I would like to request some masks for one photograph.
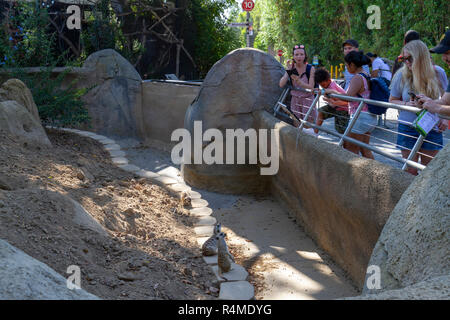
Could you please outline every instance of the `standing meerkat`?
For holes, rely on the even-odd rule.
[[[218,242],[218,258],[219,274],[229,272],[231,269],[231,265],[234,261],[235,262],[234,258],[228,250],[227,243],[226,245],[225,238],[225,233],[221,232],[220,234],[216,236],[216,238]]]
[[[187,207],[191,206],[191,199],[188,193],[184,191],[183,191],[180,196],[180,202],[182,207]]]
[[[209,239],[205,241],[205,242],[202,246],[202,254],[205,256],[211,256],[216,255],[218,251],[217,242],[216,236],[220,234],[221,232],[221,223],[216,223],[214,227],[213,234]]]

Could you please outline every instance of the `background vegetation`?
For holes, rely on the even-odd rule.
[[[281,49],[289,53],[294,44],[301,43],[307,47],[309,55],[318,55],[326,66],[340,64],[343,60],[342,43],[345,39],[352,38],[357,40],[364,51],[376,53],[380,56],[393,60],[399,55],[402,47],[404,33],[411,29],[418,31],[421,35],[424,42],[430,47],[435,46],[450,24],[450,0],[398,0],[394,1],[386,0],[344,0],[340,1],[320,0],[254,0],[256,5],[255,9],[252,13],[257,34],[254,45],[264,51],[273,46],[274,50]],[[378,5],[381,10],[381,29],[368,30],[367,25],[367,19],[371,16],[367,12],[367,8],[372,5]],[[436,55],[435,62],[441,66],[446,67],[440,56]],[[238,19],[243,19],[244,13],[239,13]],[[241,46],[246,42],[241,41]]]

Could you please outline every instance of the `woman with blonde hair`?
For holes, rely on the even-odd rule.
[[[429,50],[425,44],[419,40],[415,40],[406,44],[403,49],[403,60],[405,64],[394,76],[391,85],[391,95],[389,101],[393,103],[408,106],[418,106],[418,102],[414,97],[418,95],[424,95],[437,100],[443,93],[443,85],[439,81],[434,68],[431,62]],[[412,125],[417,116],[414,112],[400,110],[399,117],[397,144],[401,151],[403,158],[408,158],[410,153],[416,142],[419,134]],[[441,121],[439,127],[436,127],[426,136],[425,141],[413,160],[419,163],[419,156],[421,164],[427,165],[442,147],[443,143],[442,131],[446,129],[446,125]],[[412,168],[408,168],[408,172],[417,175],[417,170]]]

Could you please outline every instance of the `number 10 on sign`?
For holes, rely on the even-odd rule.
[[[253,1],[251,0],[245,0],[242,2],[242,6],[243,10],[248,12],[253,10],[254,9],[254,5],[255,5]]]

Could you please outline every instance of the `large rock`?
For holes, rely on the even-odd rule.
[[[117,52],[111,49],[107,49],[96,52],[89,56],[83,66],[83,70],[91,70],[86,75],[83,85],[86,87],[95,86],[83,98],[89,111],[91,122],[90,130],[101,134],[114,136],[135,137],[142,131],[137,129],[142,127],[140,114],[142,114],[142,91],[141,84],[142,80],[139,74],[131,64]]]
[[[343,300],[450,300],[450,276],[447,275],[423,281],[413,285],[400,289],[389,290],[383,291],[377,294],[368,294],[355,297],[345,298]]]
[[[0,239],[0,300],[95,300],[99,298],[81,289],[77,289],[71,290],[67,288],[67,280],[62,276],[45,264],[31,257],[20,250],[12,246],[5,241]]]
[[[203,131],[212,128],[218,129],[225,135],[225,129],[241,129],[246,130],[254,127],[252,112],[263,109],[270,110],[278,99],[281,93],[278,83],[284,72],[283,67],[271,56],[259,50],[253,49],[239,49],[232,52],[216,63],[208,73],[197,97],[188,109],[185,118],[185,127],[190,131],[192,136],[194,131],[194,121],[202,121]],[[261,176],[258,165],[226,165],[184,164],[182,169],[184,180],[197,187],[225,193],[260,193],[268,191],[268,178]],[[246,150],[248,150],[248,142],[246,142]]]
[[[21,139],[28,142],[51,146],[51,144],[39,120],[38,120],[23,106],[17,102],[12,100],[8,101],[0,102],[0,129]]]
[[[3,84],[0,89],[0,102],[9,100],[13,100],[24,106],[39,123],[40,119],[38,109],[34,101],[32,94],[30,90],[21,80],[17,79],[10,79]]]
[[[373,251],[369,264],[379,266],[381,270],[381,290],[367,288],[368,277],[373,277],[373,273],[367,275],[363,294],[372,293],[379,293],[384,290],[389,290],[407,287],[417,283],[441,276],[448,276],[450,272],[449,258],[450,254],[450,238],[448,233],[450,229],[450,171],[449,167],[450,145],[449,143],[435,158],[419,176],[415,178],[392,212],[385,226]]]

